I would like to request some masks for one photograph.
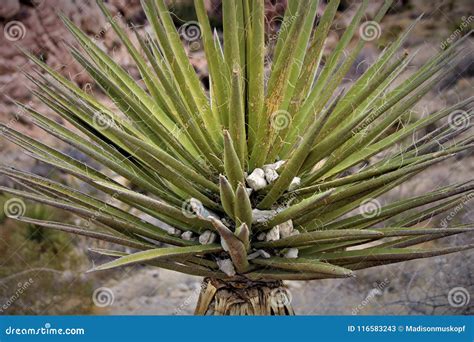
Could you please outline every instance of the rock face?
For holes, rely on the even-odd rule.
[[[5,19],[9,19],[15,16],[20,10],[20,4],[19,0],[3,0],[0,4],[0,17]]]
[[[35,0],[21,3],[17,0],[1,0],[0,5],[0,28],[3,33],[0,37],[0,42],[2,49],[0,56],[0,87],[3,93],[16,99],[26,99],[30,97],[30,93],[25,84],[29,84],[17,69],[29,72],[32,66],[15,46],[16,43],[42,59],[49,65],[83,86],[91,82],[90,78],[78,64],[74,62],[63,42],[72,43],[73,39],[59,18],[56,13],[62,12],[91,37],[125,67],[130,62],[113,31],[94,2],[88,1]],[[139,1],[111,0],[106,3],[114,18],[121,22],[132,21],[136,24],[145,22],[144,17]],[[4,110],[3,104],[0,111]]]
[[[23,76],[22,72],[31,72],[33,66],[15,45],[20,46],[42,59],[50,66],[75,82],[84,89],[94,91],[91,79],[79,65],[73,60],[63,42],[73,43],[73,39],[55,12],[62,12],[83,30],[119,62],[126,68],[130,63],[129,58],[110,27],[106,22],[94,1],[31,0],[29,1],[1,0],[0,8],[0,121],[12,128],[27,132],[33,138],[39,137],[46,143],[54,141],[56,148],[65,149],[62,144],[48,136],[42,131],[30,125],[28,121],[20,116],[17,106],[12,104],[9,98],[25,103],[46,114],[53,115],[50,110],[31,95],[30,87],[33,85]],[[2,153],[2,162],[27,170],[31,170],[37,165],[35,161],[20,153],[18,148],[4,139],[0,139],[0,149]],[[118,17],[122,22],[126,20],[139,20],[142,12],[139,1],[111,0],[107,4],[113,15]],[[0,177],[0,184],[7,181]]]
[[[32,66],[14,45],[18,44],[36,55],[41,57],[51,66],[56,69],[60,69],[64,74],[81,75],[81,69],[72,63],[72,59],[59,40],[64,39],[68,42],[73,42],[55,13],[54,9],[62,11],[83,28],[87,30],[87,25],[82,25],[79,10],[72,2],[50,0],[46,3],[31,7],[22,5],[14,15],[3,20],[0,24],[0,28],[3,33],[0,37],[0,43],[2,47],[2,52],[0,56],[0,86],[4,93],[16,99],[22,99],[29,98],[29,90],[24,86],[27,82],[17,69],[29,71]],[[94,19],[99,27],[103,22],[99,17],[97,11],[84,6],[83,11],[87,13],[83,18],[90,18],[90,27]],[[75,77],[76,81],[85,82],[83,75]],[[2,2],[2,13],[4,8],[4,2]]]

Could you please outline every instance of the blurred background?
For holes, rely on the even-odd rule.
[[[183,315],[192,314],[199,292],[201,279],[164,270],[136,266],[99,273],[84,273],[94,265],[105,261],[87,250],[91,247],[108,247],[94,241],[19,223],[6,217],[3,209],[10,198],[0,192],[0,314],[154,314]],[[33,126],[19,111],[11,99],[27,103],[61,123],[60,118],[31,96],[30,85],[22,73],[32,71],[32,66],[18,49],[18,45],[27,49],[105,103],[107,99],[87,74],[70,56],[64,42],[74,43],[72,38],[56,15],[59,10],[75,22],[132,75],[138,79],[139,73],[110,26],[104,19],[94,1],[80,0],[1,0],[0,8],[0,121],[92,165],[93,161],[66,146]],[[356,278],[303,282],[287,282],[293,294],[292,302],[297,314],[367,315],[372,314],[415,315],[474,314],[474,251],[467,252],[358,271]],[[418,68],[433,55],[471,30],[474,25],[474,2],[466,0],[427,1],[417,0],[397,0],[382,22],[376,38],[364,48],[346,79],[346,85],[362,74],[387,44],[424,12],[423,18],[403,47],[410,53],[417,53],[406,75]],[[406,123],[473,95],[474,67],[473,37],[464,42],[468,49],[459,65],[404,118]],[[459,156],[456,160],[434,166],[404,185],[393,190],[380,200],[385,203],[452,183],[470,179],[474,173],[474,156],[471,149]],[[2,163],[74,184],[85,191],[91,191],[76,180],[29,157],[18,148],[0,136],[0,159]],[[150,29],[138,0],[108,0],[107,5],[117,21],[141,31]],[[462,206],[443,216],[423,223],[430,226],[451,225],[474,222],[474,201],[467,197]],[[326,46],[328,52],[333,48],[353,15],[359,1],[342,1]],[[196,21],[191,0],[168,0],[177,28]],[[270,36],[279,30],[287,0],[265,0],[267,8],[267,28]],[[205,87],[209,84],[206,63],[200,40],[185,45],[191,60]],[[26,202],[25,210],[29,217],[74,222],[75,218],[48,207]],[[220,33],[222,24],[220,0],[205,0],[213,24]],[[430,243],[436,245],[456,244],[458,238],[464,243],[474,243],[473,233]],[[383,2],[378,0],[371,0],[365,20],[370,20]],[[0,176],[0,185],[12,185],[9,180]],[[321,0],[319,13],[323,12],[326,2]]]

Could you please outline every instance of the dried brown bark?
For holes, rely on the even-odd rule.
[[[295,315],[294,311],[291,305],[291,294],[286,286],[280,281],[260,281],[256,282],[247,280],[226,282],[217,279],[205,278],[195,311],[195,315],[214,315],[218,316],[223,315],[237,316],[241,315],[272,316],[276,316]]]

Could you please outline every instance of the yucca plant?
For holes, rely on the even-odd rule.
[[[139,263],[205,277],[195,314],[240,314],[273,315],[294,314],[283,281],[351,277],[355,270],[466,250],[473,245],[438,248],[416,248],[417,244],[472,230],[465,225],[448,228],[419,226],[423,222],[454,207],[474,195],[473,181],[448,186],[382,206],[375,199],[430,167],[474,146],[472,136],[461,136],[469,130],[473,98],[402,125],[400,120],[456,63],[463,51],[459,42],[440,52],[402,82],[395,83],[399,75],[406,70],[413,56],[397,53],[415,24],[387,47],[365,73],[344,90],[340,90],[344,78],[368,39],[362,34],[347,54],[348,47],[367,22],[362,23],[368,0],[363,1],[334,49],[325,57],[322,52],[340,1],[330,1],[323,15],[317,18],[318,0],[290,1],[273,50],[266,51],[264,0],[223,0],[223,44],[210,26],[203,0],[194,1],[210,76],[210,91],[206,92],[189,61],[180,30],[176,30],[164,0],[142,0],[153,33],[137,36],[140,47],[132,42],[128,33],[115,21],[102,2],[97,2],[137,66],[143,79],[136,81],[65,16],[60,17],[79,44],[70,46],[71,53],[117,106],[110,108],[29,53],[25,52],[42,71],[27,77],[35,84],[34,95],[70,124],[67,128],[30,107],[19,104],[36,125],[104,166],[96,169],[3,124],[3,136],[25,149],[31,156],[66,172],[97,189],[99,195],[92,195],[67,185],[3,165],[0,172],[16,181],[20,188],[0,188],[11,195],[64,209],[83,219],[78,225],[32,219],[17,215],[17,220],[111,242],[137,251],[129,254],[120,250],[94,250],[116,259],[93,269],[99,270]],[[370,23],[376,27],[392,3],[387,0]],[[452,119],[427,135],[426,128],[448,117]]]

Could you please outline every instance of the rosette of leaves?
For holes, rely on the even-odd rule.
[[[323,59],[323,48],[340,1],[330,1],[321,17],[317,17],[318,0],[290,0],[273,52],[266,51],[264,0],[223,0],[223,43],[210,26],[203,0],[194,0],[201,40],[209,67],[210,89],[206,92],[187,57],[187,36],[175,26],[164,0],[143,0],[143,7],[151,27],[150,34],[138,35],[135,45],[126,29],[112,17],[102,2],[97,2],[141,73],[141,80],[135,80],[64,15],[61,19],[78,42],[69,51],[116,106],[107,106],[31,54],[25,52],[38,67],[38,72],[27,76],[36,87],[31,92],[69,124],[63,126],[31,107],[20,104],[37,126],[103,166],[97,169],[2,124],[3,136],[25,149],[30,156],[68,173],[97,190],[93,195],[75,187],[3,165],[0,171],[21,186],[0,189],[9,194],[69,211],[82,219],[82,223],[72,224],[17,217],[22,221],[131,247],[129,254],[116,249],[95,251],[116,259],[93,269],[99,270],[140,263],[207,278],[195,312],[199,314],[292,314],[282,280],[309,280],[353,276],[355,270],[466,250],[473,245],[435,248],[417,247],[421,243],[469,231],[470,226],[430,227],[419,224],[451,209],[473,194],[474,181],[453,184],[413,197],[400,199],[383,206],[375,199],[432,166],[447,160],[472,147],[474,138],[469,133],[473,97],[404,125],[396,125],[430,89],[449,73],[463,53],[462,39],[434,56],[402,82],[396,82],[414,56],[398,52],[418,20],[386,47],[365,73],[341,91],[343,80],[367,41],[357,38],[368,2],[362,2],[336,45]],[[439,122],[456,112],[465,114],[466,125]],[[392,4],[386,0],[372,21],[378,23]],[[265,72],[268,56],[272,59],[269,75]],[[432,124],[440,124],[435,131],[424,133]],[[368,204],[374,206],[373,210],[359,210]]]

